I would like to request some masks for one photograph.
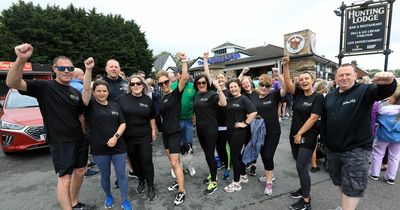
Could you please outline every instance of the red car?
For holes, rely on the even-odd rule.
[[[3,106],[1,120],[0,132],[2,139],[1,143],[4,154],[9,155],[13,152],[30,150],[39,148],[48,147],[48,145],[45,140],[46,138],[46,134],[41,113],[39,109],[38,101],[34,98],[29,96],[21,95],[17,90],[11,89],[8,93]]]

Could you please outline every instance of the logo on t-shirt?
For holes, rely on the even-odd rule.
[[[264,104],[262,105],[268,105],[272,103],[271,101],[267,101],[262,103]]]
[[[119,113],[115,111],[111,111],[111,114],[115,116],[118,116],[119,114]]]
[[[351,103],[355,103],[356,101],[356,99],[352,99],[348,101],[344,101],[342,105],[346,105]]]
[[[140,108],[141,107],[145,107],[148,108],[148,105],[147,104],[139,103]]]
[[[208,101],[208,98],[200,98],[200,101],[204,102]]]
[[[168,99],[164,99],[163,102],[163,103],[167,103],[168,101]]]
[[[232,104],[232,107],[235,107],[240,108],[240,104]]]
[[[303,102],[303,106],[307,107],[311,107],[312,105],[312,103],[307,102]]]
[[[75,95],[71,94],[70,97],[71,99],[75,101],[79,101],[79,97]]]

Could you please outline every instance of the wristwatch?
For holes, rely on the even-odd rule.
[[[114,136],[118,139],[119,137],[120,139],[120,136],[117,132]]]

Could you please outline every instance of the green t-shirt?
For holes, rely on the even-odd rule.
[[[181,104],[181,112],[180,119],[183,120],[191,120],[193,115],[193,106],[194,98],[196,94],[196,92],[194,88],[194,84],[192,82],[188,82],[185,87],[184,90],[182,97]],[[178,87],[178,80],[177,80],[171,84],[172,91]]]

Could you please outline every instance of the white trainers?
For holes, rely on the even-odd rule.
[[[267,177],[265,175],[265,174],[259,178],[259,181],[263,183],[267,182]],[[272,181],[275,181],[275,178],[273,174]]]
[[[241,189],[241,187],[240,182],[232,182],[232,183],[225,187],[224,190],[229,193],[237,191],[240,191]]]
[[[240,175],[240,178],[239,183],[248,183],[249,181],[248,176],[246,175]]]
[[[176,178],[176,176],[172,168],[171,169],[171,175],[175,180]]]
[[[264,194],[267,195],[271,195],[272,194],[272,190],[273,184],[272,182],[267,182],[265,187]]]

